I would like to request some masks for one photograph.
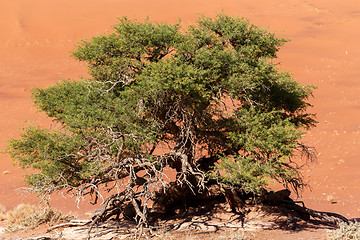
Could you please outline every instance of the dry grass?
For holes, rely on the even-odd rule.
[[[69,214],[67,215],[62,215],[59,211],[51,209],[49,206],[39,210],[34,206],[26,204],[20,204],[8,212],[6,217],[9,224],[7,230],[12,232],[15,231],[26,228],[33,228],[41,225],[47,223],[45,224],[51,225],[63,222],[68,222],[75,217]]]
[[[0,221],[2,221],[6,219],[6,207],[4,205],[0,204]]]
[[[33,215],[36,210],[36,209],[34,206],[26,204],[19,204],[13,209],[8,212],[7,213],[7,219],[10,225],[21,225],[29,215]]]
[[[360,239],[360,222],[350,222],[349,224],[345,223],[341,223],[338,229],[332,231],[328,231],[328,239],[331,240],[356,240]]]

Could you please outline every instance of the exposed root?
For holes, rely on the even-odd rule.
[[[335,213],[318,211],[307,208],[302,201],[293,201],[290,197],[290,191],[286,189],[275,192],[269,192],[263,195],[261,198],[262,203],[285,208],[289,210],[288,213],[303,220],[308,221],[310,220],[310,217],[328,222],[335,225],[339,225],[342,222],[349,222],[349,220],[343,216]],[[301,203],[301,206],[297,204],[297,203]]]
[[[349,220],[343,216],[339,214],[335,213],[327,212],[323,212],[310,209],[309,208],[305,208],[308,213],[314,218],[315,218],[331,222],[332,223],[338,225],[342,222],[350,223],[349,222]]]
[[[290,191],[285,189],[277,192],[268,192],[264,190],[260,196],[255,197],[251,200],[251,196],[234,188],[229,188],[223,187],[217,184],[211,184],[201,193],[194,195],[192,191],[188,185],[179,185],[173,182],[155,196],[153,206],[147,211],[135,195],[128,199],[125,195],[115,194],[107,198],[104,202],[102,208],[95,213],[92,220],[76,222],[74,221],[52,227],[48,231],[63,227],[84,226],[88,225],[88,239],[90,239],[90,234],[94,226],[112,218],[119,219],[121,214],[122,217],[132,221],[137,222],[135,237],[140,238],[145,234],[152,234],[152,226],[159,220],[164,220],[175,217],[186,219],[190,216],[207,214],[211,212],[218,203],[228,203],[231,211],[238,215],[243,226],[247,212],[247,204],[261,204],[267,206],[273,206],[280,210],[281,215],[287,216],[291,219],[301,219],[307,222],[312,218],[331,224],[338,225],[342,222],[349,222],[349,220],[339,214],[327,212],[316,211],[305,207],[304,203],[300,201],[293,201],[290,197]]]

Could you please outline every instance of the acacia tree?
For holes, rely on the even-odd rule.
[[[259,194],[268,187],[269,181],[274,180],[298,192],[305,185],[298,166],[292,160],[298,154],[312,159],[311,149],[300,142],[302,133],[315,124],[314,115],[307,113],[308,99],[312,94],[313,86],[304,86],[293,80],[290,73],[281,71],[273,62],[279,47],[287,41],[240,18],[220,14],[214,18],[201,17],[196,23],[183,30],[179,23],[170,24],[143,22],[121,18],[111,34],[98,36],[80,43],[72,55],[80,61],[87,63],[90,76],[79,81],[65,81],[44,89],[33,89],[33,95],[36,106],[58,124],[51,129],[44,129],[34,126],[26,128],[20,139],[10,140],[9,153],[21,167],[36,169],[25,178],[33,190],[43,196],[60,190],[81,199],[90,194],[95,203],[102,198],[102,207],[94,217],[94,222],[103,221],[115,215],[134,218],[141,224],[147,223],[152,216],[164,216],[172,210],[175,203],[190,201],[195,202],[210,198],[212,186],[216,186],[229,201],[247,193]],[[233,209],[238,202],[233,202]]]

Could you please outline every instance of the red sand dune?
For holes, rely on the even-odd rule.
[[[126,16],[141,19],[149,16],[151,20],[173,22],[181,18],[184,25],[190,24],[202,14],[212,16],[219,12],[248,18],[251,22],[276,32],[280,36],[291,38],[291,42],[287,43],[280,51],[279,59],[282,69],[292,71],[295,79],[304,84],[312,84],[319,86],[311,103],[315,106],[311,111],[317,114],[318,126],[312,129],[303,139],[306,144],[315,146],[319,154],[318,162],[304,170],[304,175],[310,182],[312,189],[304,192],[302,198],[308,207],[326,211],[334,211],[349,217],[356,218],[360,217],[360,163],[358,159],[360,139],[360,44],[360,4],[358,0],[314,0],[271,0],[226,0],[220,1],[212,0],[184,1],[162,0],[51,0],[0,0],[0,151],[4,151],[9,138],[18,137],[25,121],[36,121],[45,126],[49,123],[43,114],[37,113],[28,90],[36,86],[49,86],[64,78],[78,79],[78,75],[85,74],[87,68],[69,57],[71,51],[80,39],[111,31],[111,26],[115,24],[118,17]],[[23,179],[24,172],[13,166],[7,153],[0,152],[0,203],[10,209],[22,201],[36,203],[35,197],[22,198],[14,189],[24,186]],[[65,200],[61,197],[54,197],[50,204],[64,211],[75,210],[75,203],[70,199]],[[78,212],[91,209],[89,205],[81,204]],[[337,203],[328,201],[330,194]]]

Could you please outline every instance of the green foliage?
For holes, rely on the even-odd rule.
[[[157,181],[159,175],[149,170],[152,163],[161,172],[166,165],[178,170],[178,180],[195,173],[206,173],[225,184],[240,187],[247,191],[256,192],[266,187],[271,178],[297,190],[304,185],[297,166],[291,163],[296,151],[307,149],[300,142],[302,132],[316,123],[313,115],[306,112],[310,104],[306,101],[312,94],[313,86],[303,86],[292,79],[290,74],[282,71],[271,61],[285,40],[240,18],[220,14],[214,18],[203,17],[186,29],[181,29],[180,24],[152,23],[147,20],[142,22],[122,18],[114,27],[114,33],[98,36],[80,43],[73,53],[75,58],[88,64],[90,78],[79,81],[64,81],[46,89],[34,89],[33,94],[36,106],[59,124],[57,129],[49,130],[32,127],[26,128],[20,139],[10,140],[9,152],[21,167],[37,169],[28,178],[28,182],[37,191],[43,194],[62,189],[79,190],[82,194],[87,189],[95,190],[87,185],[116,182],[123,177],[119,172],[127,171],[136,178],[136,171],[145,170],[149,176],[148,183]],[[135,173],[129,172],[129,161],[136,169]]]

